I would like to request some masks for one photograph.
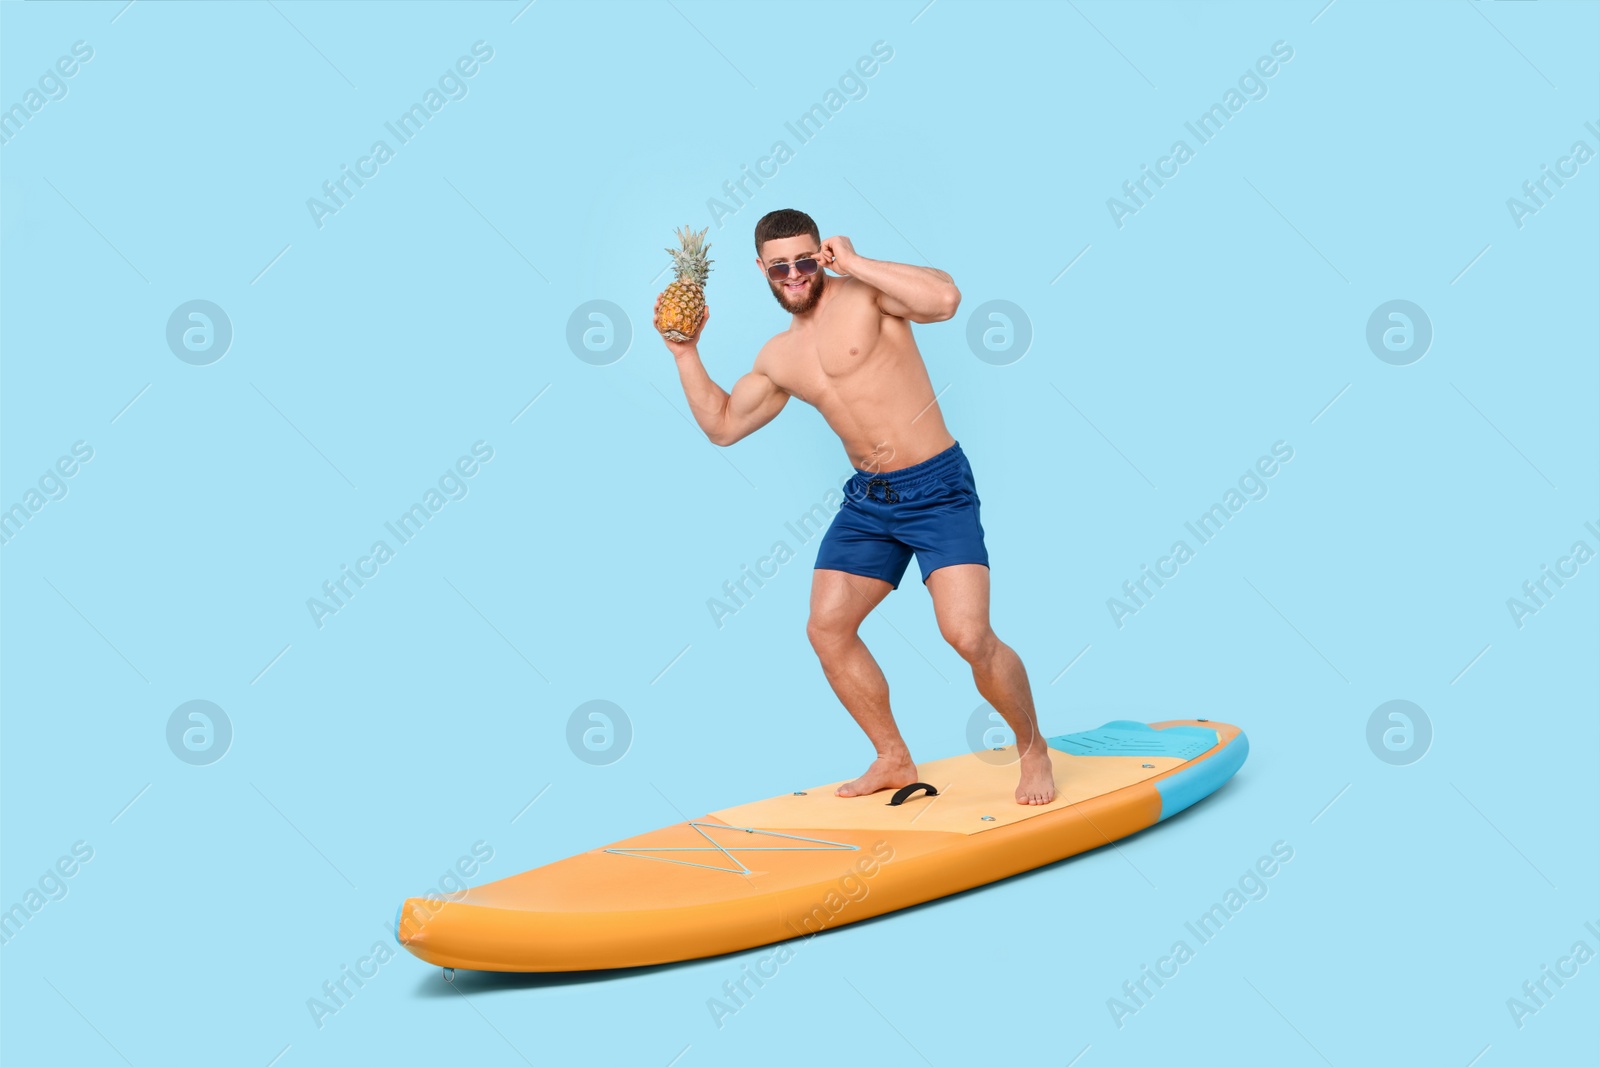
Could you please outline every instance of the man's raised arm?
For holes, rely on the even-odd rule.
[[[700,329],[688,342],[675,342],[661,338],[674,356],[684,393],[696,422],[712,443],[727,447],[774,419],[788,399],[788,394],[779,389],[765,374],[753,369],[737,381],[731,394],[725,391],[710,378],[699,357],[697,346],[699,336],[709,318],[709,307]]]
[[[877,303],[884,313],[919,323],[943,321],[953,317],[959,306],[961,295],[950,274],[935,268],[868,259],[856,253],[849,238],[836,235],[823,241],[821,253],[824,265],[842,274],[854,277],[876,288],[882,295]]]

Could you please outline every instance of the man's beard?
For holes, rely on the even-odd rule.
[[[794,315],[804,314],[814,308],[820,299],[825,283],[825,273],[819,269],[815,276],[815,282],[808,287],[808,294],[800,305],[794,305],[788,302],[781,283],[773,283],[769,281],[769,286],[775,298],[785,310]]]

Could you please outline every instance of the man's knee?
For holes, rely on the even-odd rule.
[[[998,639],[993,630],[986,624],[975,622],[951,623],[941,627],[941,635],[961,657],[969,662],[988,658],[998,644]]]
[[[841,614],[821,614],[813,613],[808,619],[806,629],[807,635],[813,647],[820,652],[837,647],[840,643],[848,641],[855,637],[859,625],[858,621]]]

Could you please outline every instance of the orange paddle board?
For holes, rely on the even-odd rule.
[[[466,890],[459,898],[413,897],[402,903],[396,937],[414,956],[447,969],[544,972],[626,967],[712,956],[812,934],[994,881],[1095,848],[1146,828],[1202,799],[1225,783],[1245,761],[1249,743],[1236,726],[1196,718],[1148,724],[1120,720],[1089,731],[1049,738],[1058,798],[1048,805],[1017,805],[1015,750],[1000,748],[919,764],[923,787],[851,798],[832,795],[839,782],[728,808]]]

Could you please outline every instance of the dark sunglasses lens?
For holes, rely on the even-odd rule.
[[[808,276],[816,273],[819,268],[818,261],[813,258],[806,257],[796,260],[793,266],[800,276]],[[790,275],[791,264],[783,263],[769,267],[767,273],[772,280],[782,281]]]

